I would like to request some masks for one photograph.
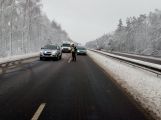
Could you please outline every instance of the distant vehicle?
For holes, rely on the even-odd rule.
[[[95,49],[100,51],[104,48],[99,47]]]
[[[63,43],[61,46],[62,52],[67,53],[71,52],[71,44],[69,43]]]
[[[87,53],[87,51],[85,47],[81,46],[77,46],[77,55],[86,55]]]
[[[54,60],[55,59],[60,60],[62,56],[62,54],[61,47],[60,47],[57,45],[48,45],[44,46],[42,49],[41,47],[40,56],[40,60],[44,60],[48,58],[52,58]]]

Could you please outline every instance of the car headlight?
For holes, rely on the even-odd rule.
[[[40,51],[40,54],[43,55],[43,51]]]
[[[52,55],[56,55],[56,53],[58,52],[54,51],[53,50]]]

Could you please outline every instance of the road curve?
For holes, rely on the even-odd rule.
[[[27,64],[23,66],[19,69],[0,76],[0,120],[31,120],[38,109],[40,105],[45,104],[39,116],[39,120],[147,120],[144,114],[140,110],[112,81],[108,76],[108,75],[103,72],[101,68],[96,65],[88,56],[77,56],[77,62],[69,62],[70,56],[69,54],[64,54],[62,61],[37,61]]]

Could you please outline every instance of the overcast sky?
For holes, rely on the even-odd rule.
[[[125,23],[126,18],[132,16],[137,16],[141,14],[147,14],[151,11],[153,11],[156,9],[160,9],[161,11],[161,0],[42,0],[44,12],[45,12],[51,21],[53,19],[60,24],[64,30],[66,30],[70,37],[71,38],[75,41],[82,43],[84,43],[88,41],[93,40],[99,37],[105,33],[107,33],[111,32],[115,30],[117,25],[120,18],[123,19],[124,23]]]

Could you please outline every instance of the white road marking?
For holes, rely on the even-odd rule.
[[[68,61],[68,63],[70,63],[72,59],[71,56]]]
[[[42,103],[37,110],[31,120],[38,120],[46,104],[47,103]]]

